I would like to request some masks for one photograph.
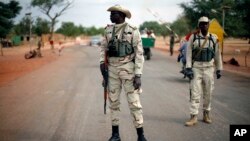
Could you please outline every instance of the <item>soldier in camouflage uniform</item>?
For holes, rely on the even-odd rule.
[[[105,70],[105,66],[104,62],[105,58],[105,53],[107,53],[108,59],[108,86],[110,107],[112,124],[112,135],[109,141],[120,141],[119,130],[119,124],[120,102],[120,95],[122,87],[123,86],[126,94],[130,110],[134,125],[137,130],[138,137],[138,141],[146,141],[143,131],[143,121],[142,108],[139,96],[142,91],[140,87],[141,87],[141,78],[143,67],[144,60],[142,43],[141,38],[139,31],[136,27],[132,26],[126,22],[125,23],[125,18],[131,18],[131,13],[126,9],[118,5],[110,7],[107,11],[111,11],[110,20],[115,25],[108,25],[105,29],[105,39],[102,44],[101,48],[100,61],[100,68],[103,74]]]
[[[206,17],[201,17],[198,22],[199,32],[194,34],[190,36],[187,49],[186,64],[186,75],[191,79],[191,89],[190,106],[190,110],[191,118],[184,124],[187,126],[194,126],[197,122],[197,118],[201,95],[203,94],[203,121],[206,123],[211,123],[212,121],[210,117],[211,103],[211,98],[212,92],[214,88],[214,73],[216,68],[217,79],[221,78],[222,62],[220,48],[219,48],[217,36],[208,32],[209,23],[209,19]]]

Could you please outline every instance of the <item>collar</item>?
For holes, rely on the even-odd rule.
[[[200,30],[198,35],[201,37],[205,37],[204,38],[209,36],[210,33],[208,31],[206,36],[203,36],[203,35]]]
[[[115,28],[118,28],[124,25],[126,22],[119,24],[115,24]]]

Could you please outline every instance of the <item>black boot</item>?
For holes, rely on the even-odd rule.
[[[145,137],[144,136],[144,132],[142,126],[141,128],[137,128],[138,141],[147,141]]]
[[[111,141],[122,141],[120,140],[119,131],[119,126],[112,126],[112,135],[110,139],[108,140]]]

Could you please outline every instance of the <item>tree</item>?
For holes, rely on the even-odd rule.
[[[81,35],[86,35],[91,36],[101,34],[105,33],[104,32],[104,28],[97,28],[94,26],[88,27],[84,27],[81,25],[77,26],[72,22],[63,22],[61,26],[56,32],[59,33],[63,34],[63,35],[71,37],[75,37]]]
[[[8,3],[6,3],[0,2],[0,12],[1,10],[0,19],[0,38],[5,38],[6,36],[9,32],[13,26],[13,18],[17,16],[22,8],[20,7],[18,2],[13,0]]]
[[[6,36],[10,31],[13,26],[13,18],[17,16],[22,8],[17,1],[16,1],[13,0],[8,3],[4,3],[0,1],[0,12],[1,10],[0,15],[0,41],[2,42],[3,39],[7,37]],[[3,55],[2,48],[1,46],[1,55]]]
[[[181,3],[180,6],[184,10],[184,14],[186,17],[191,28],[195,29],[198,25],[197,26],[198,20],[201,16],[206,16],[211,19],[212,17],[216,17],[218,15],[211,12],[212,9],[219,9],[221,5],[221,0],[193,0],[189,3]],[[220,19],[222,18],[217,18]]]
[[[30,22],[30,19],[29,18],[25,16],[25,17],[22,18],[20,22],[13,27],[14,33],[14,34],[19,35],[29,35],[30,25],[29,26]]]
[[[79,29],[77,26],[75,26],[73,22],[63,22],[61,26],[56,32],[59,33],[63,34],[63,35],[71,37],[75,37],[81,34]]]
[[[187,18],[186,20],[185,16],[182,16],[182,15],[178,17],[176,21],[174,21],[171,25],[171,27],[176,33],[177,34],[181,36],[185,35],[190,32],[190,28],[187,22]]]
[[[141,31],[145,29],[146,28],[149,30],[153,30],[156,36],[157,35],[161,35],[162,33],[162,29],[163,31],[164,27],[160,25],[157,21],[148,21],[144,22],[141,26],[140,24],[139,30]]]
[[[39,36],[43,35],[41,34],[46,34],[50,33],[50,25],[49,21],[48,21],[45,19],[43,19],[39,17],[39,18],[36,19],[36,22],[34,26],[34,32]]]
[[[51,22],[50,39],[53,40],[53,35],[54,29],[56,22],[57,18],[61,16],[73,3],[73,1],[65,0],[32,0],[31,3],[31,5],[36,7],[37,5],[41,11],[43,13],[48,16],[51,21]],[[58,11],[53,13],[53,9],[59,10]],[[51,47],[52,51],[54,48],[53,44]]]
[[[235,3],[235,10],[238,14],[237,13],[237,17],[242,19],[243,23],[242,21],[243,24],[242,24],[244,31],[243,29],[244,33],[243,31],[242,36],[247,37],[249,38],[249,42],[250,42],[250,25],[249,27],[250,23],[250,11],[249,7],[250,3],[250,0],[236,0]],[[237,23],[239,23],[238,21]]]
[[[186,18],[188,23],[193,30],[197,27],[198,19],[202,16],[206,16],[211,19],[216,18],[221,24],[222,26],[222,11],[224,10],[226,17],[225,15],[224,22],[225,23],[224,30],[226,31],[227,35],[235,37],[249,37],[250,31],[250,26],[249,28],[250,20],[250,12],[249,8],[250,0],[192,0],[191,2],[187,3],[181,3],[180,6],[184,11],[184,13],[183,13]]]

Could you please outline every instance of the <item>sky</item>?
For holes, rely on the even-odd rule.
[[[111,24],[110,19],[110,12],[107,11],[108,8],[117,4],[121,5],[130,11],[132,15],[131,19],[126,19],[127,22],[137,27],[141,24],[146,21],[158,21],[160,20],[166,22],[174,22],[181,13],[183,12],[179,5],[181,3],[185,2],[189,2],[192,0],[74,0],[72,7],[66,11],[63,15],[58,18],[58,22],[56,26],[58,29],[62,22],[74,22],[75,25],[81,25],[85,27],[95,26],[96,27],[104,27],[108,24]],[[30,0],[18,0],[23,8],[19,15],[15,19],[15,23],[19,22],[21,18],[25,16],[25,13],[31,12],[34,19],[40,17],[48,19],[38,8],[30,8]],[[9,1],[7,0],[0,0],[3,1]]]

